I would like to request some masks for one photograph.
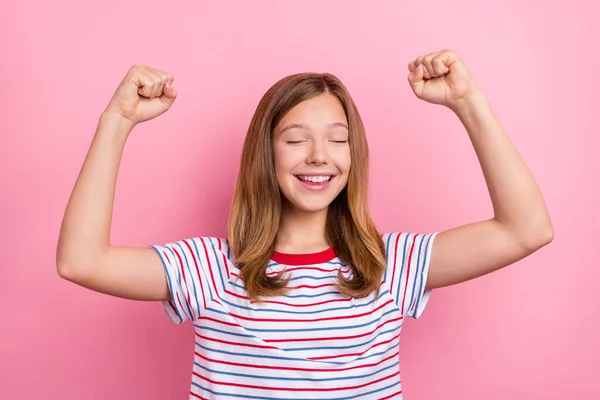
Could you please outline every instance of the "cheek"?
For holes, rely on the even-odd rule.
[[[350,149],[346,148],[337,155],[337,160],[336,164],[337,164],[339,169],[344,173],[348,173],[351,167],[351,158]]]
[[[281,184],[280,180],[290,173],[294,166],[294,155],[289,152],[275,146],[274,151],[274,161],[275,173],[279,183]]]

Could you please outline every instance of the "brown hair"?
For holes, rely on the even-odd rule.
[[[285,77],[272,86],[261,99],[252,119],[244,142],[239,173],[228,224],[228,238],[235,262],[241,271],[240,276],[251,300],[261,302],[259,296],[284,295],[289,278],[284,280],[281,274],[274,276],[266,276],[267,265],[274,253],[282,208],[282,200],[275,173],[273,150],[273,130],[287,112],[300,103],[322,94],[329,93],[337,97],[344,108],[348,122],[351,163],[347,185],[329,206],[326,225],[326,238],[341,261],[347,264],[352,270],[352,279],[346,279],[339,271],[337,288],[341,293],[356,297],[364,297],[375,291],[378,296],[385,265],[385,251],[383,241],[371,218],[368,206],[368,145],[361,117],[348,91],[339,79],[331,74],[302,73]]]

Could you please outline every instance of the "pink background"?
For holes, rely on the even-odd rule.
[[[189,390],[193,346],[191,325],[172,325],[160,305],[106,297],[61,280],[55,272],[55,248],[63,211],[102,110],[129,66],[139,62],[174,73],[180,96],[170,113],[136,128],[126,148],[118,183],[112,234],[114,244],[143,246],[199,235],[223,235],[245,130],[261,95],[280,77],[300,71],[329,71],[341,77],[352,93],[366,123],[372,154],[372,211],[380,230],[438,231],[491,216],[490,202],[475,155],[459,121],[448,110],[417,101],[406,82],[407,63],[421,54],[453,47],[463,56],[543,190],[555,227],[555,242],[532,256],[504,270],[467,283],[435,291],[423,318],[406,325],[401,346],[403,387],[406,399],[599,399],[600,326],[598,226],[600,222],[598,141],[598,7],[560,1],[403,1],[251,1],[96,1],[4,1],[0,29],[1,84],[0,107],[0,241],[2,245],[0,323],[0,397],[6,399],[185,399]]]

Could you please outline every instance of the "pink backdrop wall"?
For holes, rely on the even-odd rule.
[[[91,292],[59,279],[55,271],[54,254],[63,210],[95,129],[97,119],[126,70],[135,62],[174,72],[180,96],[170,113],[136,128],[126,148],[118,183],[112,239],[115,244],[144,246],[199,235],[223,235],[244,134],[259,97],[276,80],[288,74],[305,70],[334,72],[347,84],[363,115],[372,149],[372,212],[381,230],[441,230],[491,216],[490,203],[479,167],[465,131],[450,111],[417,101],[406,82],[408,60],[442,48],[457,48],[486,92],[501,120],[542,187],[555,225],[555,242],[533,256],[497,273],[464,284],[437,290],[421,320],[408,322],[401,347],[405,399],[599,399],[600,311],[597,283],[600,278],[598,235],[599,214],[598,108],[598,7],[561,1],[475,1],[301,1],[291,2],[105,1],[4,1],[0,29],[0,180],[0,240],[2,251],[0,275],[0,397],[6,399],[187,399],[193,350],[191,325],[173,326],[159,304],[126,301]]]

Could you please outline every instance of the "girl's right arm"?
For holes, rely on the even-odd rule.
[[[178,95],[172,84],[174,76],[142,65],[137,65],[131,68],[117,89],[107,108],[101,115],[95,135],[68,202],[61,227],[56,256],[57,270],[61,277],[92,290],[120,297],[139,300],[169,300],[170,296],[161,260],[154,250],[149,248],[134,248],[114,246],[110,242],[110,232],[117,175],[126,140],[136,124],[156,117],[168,110]]]

